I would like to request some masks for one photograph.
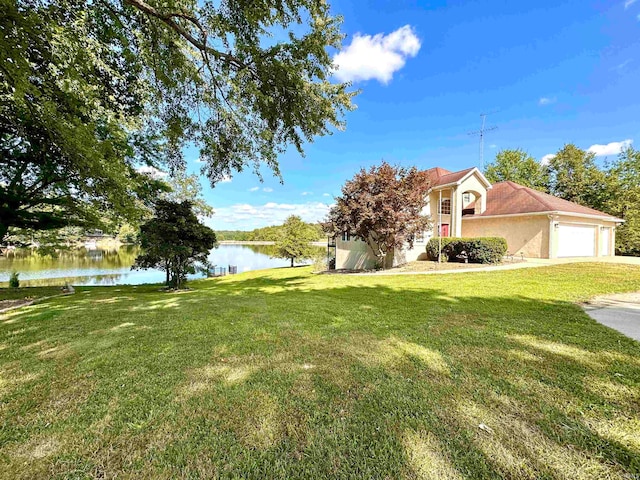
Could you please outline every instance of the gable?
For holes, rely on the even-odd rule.
[[[483,189],[491,188],[491,185],[477,167],[473,167],[455,172],[451,172],[439,167],[426,170],[430,179],[432,189],[436,189],[459,185],[474,177],[479,184],[483,185]]]

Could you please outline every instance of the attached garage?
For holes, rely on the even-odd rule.
[[[605,213],[508,181],[494,184],[487,192],[486,209],[483,213],[462,214],[462,236],[474,237],[497,236],[505,238],[508,245],[508,252],[513,255],[535,258],[604,257],[615,255],[615,227],[624,221]]]
[[[588,225],[582,225],[559,223],[557,228],[558,242],[557,257],[592,257],[597,255],[596,250],[596,226]]]

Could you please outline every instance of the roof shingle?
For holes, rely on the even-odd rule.
[[[557,211],[585,215],[592,215],[612,218],[612,216],[600,211],[542,192],[523,186],[511,181],[506,181],[493,184],[493,188],[487,191],[487,203],[485,212],[476,216],[507,215],[543,212],[553,212]]]
[[[464,170],[454,172],[444,169],[440,167],[436,167],[426,170],[426,171],[429,176],[430,180],[430,184],[431,188],[456,182],[462,178],[476,167],[469,168]]]

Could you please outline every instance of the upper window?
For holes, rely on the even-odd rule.
[[[463,202],[465,205],[471,202],[471,195],[468,191],[467,193],[463,193]]]
[[[451,200],[447,198],[441,200],[439,213],[442,214],[451,214]]]
[[[358,238],[355,234],[347,232],[343,232],[342,235],[342,240],[345,241],[357,241],[358,239]]]

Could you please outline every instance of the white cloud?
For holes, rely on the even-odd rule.
[[[303,196],[313,195],[313,192],[305,191],[300,194]]]
[[[263,191],[269,193],[269,192],[273,192],[273,189],[269,187],[265,187],[264,189],[263,187]]]
[[[612,142],[608,144],[604,145],[599,144],[595,144],[589,147],[587,151],[593,153],[597,156],[617,155],[619,153],[624,149],[628,147],[632,144],[633,140],[631,139],[627,139],[619,142]]]
[[[557,155],[553,154],[548,154],[546,155],[545,155],[541,158],[540,163],[543,165],[548,165],[552,159]]]
[[[251,229],[271,225],[282,224],[289,215],[298,215],[306,222],[315,222],[323,220],[326,216],[331,206],[321,202],[311,202],[296,204],[269,202],[262,205],[238,204],[227,207],[217,208],[215,215],[205,221],[215,230],[227,228],[240,229]]]
[[[202,164],[206,162],[203,160],[199,157],[195,159],[195,163]]]
[[[335,77],[342,82],[350,81],[354,82],[372,79],[376,79],[385,85],[390,82],[394,73],[404,66],[408,58],[416,56],[421,46],[421,42],[410,25],[406,25],[389,34],[363,35],[356,33],[351,43],[333,57],[333,62],[336,69]]]
[[[539,100],[538,104],[542,106],[548,105],[556,102],[556,97],[541,97]]]
[[[626,0],[624,4],[624,8],[626,9],[635,4],[637,0]]]
[[[254,192],[259,190],[261,188],[259,187],[255,186],[257,187],[253,187],[249,189],[249,191]]]
[[[160,170],[152,166],[142,166],[137,169],[137,172],[143,174],[147,175],[152,178],[156,180],[163,179],[168,176],[168,173]]]
[[[623,73],[626,69],[626,68],[632,61],[632,59],[628,59],[614,67],[612,70],[615,70],[621,73]]]
[[[226,175],[218,182],[221,183],[228,183],[232,182],[232,177],[228,175]]]
[[[332,196],[328,193],[323,193],[323,197],[329,197]]]

